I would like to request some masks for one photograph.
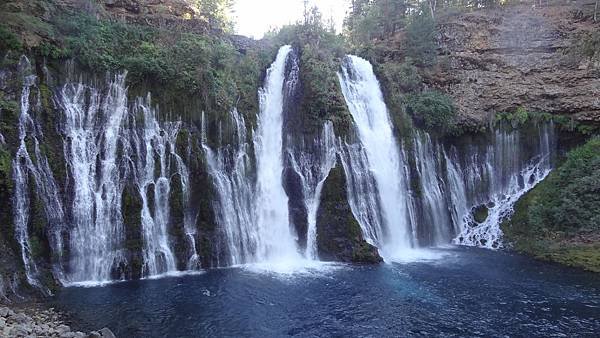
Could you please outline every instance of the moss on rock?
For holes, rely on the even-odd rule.
[[[600,138],[595,137],[586,144],[570,152],[564,162],[543,181],[530,191],[516,203],[512,218],[503,222],[502,227],[506,239],[517,251],[533,255],[535,257],[585,269],[592,271],[600,272],[600,224],[597,211],[600,210]]]
[[[319,209],[317,213],[317,240],[318,252],[320,259],[349,262],[374,264],[382,261],[377,249],[364,240],[359,224],[353,215],[347,200],[347,194],[344,173],[340,165],[332,169],[324,184]]]

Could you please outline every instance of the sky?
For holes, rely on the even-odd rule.
[[[235,0],[234,11],[234,15],[236,23],[236,33],[259,39],[263,37],[264,33],[268,31],[272,28],[280,27],[284,25],[294,23],[302,18],[303,14],[303,0]],[[349,6],[349,0],[310,0],[309,3],[311,7],[315,5],[320,9],[326,22],[332,17],[336,25],[336,29],[340,32],[345,14]]]

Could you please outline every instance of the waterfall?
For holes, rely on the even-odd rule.
[[[175,160],[174,165],[181,166],[180,161],[176,161],[175,145],[181,122],[169,122],[161,126],[157,119],[155,109],[151,107],[149,95],[146,100],[138,99],[133,111],[133,116],[140,116],[144,119],[142,128],[137,128],[137,132],[131,132],[135,153],[136,181],[142,201],[142,215],[143,259],[142,276],[152,276],[176,270],[176,260],[169,241],[168,228],[170,221],[170,210],[169,199],[171,190],[172,156]],[[184,172],[183,180],[187,179],[187,168],[181,168]],[[133,120],[134,128],[137,122]]]
[[[283,98],[285,66],[288,56],[291,51],[291,46],[282,46],[279,51],[275,61],[267,71],[264,87],[259,90],[260,112],[258,118],[258,129],[254,136],[254,146],[256,157],[256,202],[258,234],[257,260],[285,262],[300,258],[293,232],[289,223],[288,198],[283,187],[283,139],[282,135],[283,127]]]
[[[35,88],[36,76],[28,75],[24,77],[20,103],[21,109],[18,126],[19,146],[12,164],[13,169],[14,189],[14,222],[16,239],[21,249],[21,255],[28,283],[48,294],[50,293],[39,280],[39,271],[34,257],[36,253],[31,241],[28,228],[30,221],[30,209],[31,201],[29,179],[33,178],[36,198],[41,200],[47,222],[45,226],[45,230],[52,248],[59,260],[55,264],[54,274],[57,279],[62,279],[62,270],[60,264],[60,260],[62,253],[62,235],[64,223],[64,215],[60,195],[46,156],[41,150],[38,137],[42,135],[40,126],[36,123],[34,117],[30,115],[31,110],[30,101],[31,87]],[[27,69],[31,67],[28,59],[23,56],[18,67]],[[36,106],[40,107],[40,94],[38,90],[36,97],[37,101]],[[33,150],[33,157],[29,154],[28,144]]]
[[[393,133],[393,129],[378,81],[369,62],[356,56],[347,56],[344,60],[339,78],[344,96],[354,121],[355,126],[366,156],[366,166],[373,176],[376,185],[378,201],[380,207],[382,224],[381,229],[370,229],[365,237],[378,236],[372,239],[382,252],[383,256],[392,257],[400,257],[403,251],[412,247],[411,224],[409,223],[407,197],[407,184],[403,169],[405,164]],[[365,218],[361,214],[371,214],[361,210],[356,217],[359,222]],[[368,205],[372,205],[371,201],[353,204],[360,207]],[[360,225],[364,228],[371,228],[371,225]]]
[[[344,171],[346,179],[348,195],[348,201],[352,212],[359,224],[364,238],[370,245],[377,245],[384,235],[383,230],[378,192],[376,188],[375,180],[370,170],[366,152],[360,143],[348,144],[339,139],[338,146],[341,161]]]
[[[420,240],[420,244],[433,245],[437,245],[448,244],[454,235],[450,213],[448,207],[448,203],[447,192],[443,178],[443,163],[440,156],[441,152],[441,145],[433,143],[429,134],[421,132],[416,132],[413,139],[415,160],[416,164],[416,171],[419,178],[419,187],[421,195],[422,208],[421,213],[422,224],[413,223],[415,228],[421,230],[422,234],[417,231],[417,235]]]
[[[104,95],[95,88],[79,83],[69,83],[63,86],[58,100],[64,113],[64,132],[66,137],[64,154],[71,180],[73,194],[71,204],[71,214],[72,228],[70,236],[70,282],[104,282],[112,280],[111,273],[118,265],[127,263],[123,248],[124,231],[121,213],[121,201],[125,178],[118,152],[124,149],[120,135],[123,123],[128,113],[125,80],[125,74],[120,74],[109,82],[107,91]]]
[[[546,177],[552,169],[552,160],[555,148],[554,125],[550,122],[537,127],[537,135],[531,139],[526,139],[519,130],[508,131],[500,129],[494,131],[493,141],[482,154],[474,151],[464,159],[462,164],[455,147],[452,151],[449,159],[447,155],[449,181],[454,190],[451,196],[452,204],[456,206],[453,213],[454,222],[458,225],[459,233],[453,241],[458,244],[491,248],[497,248],[502,247],[502,232],[499,226],[503,220],[512,215],[514,205],[523,195]],[[487,217],[482,221],[475,220],[473,215],[474,209],[483,204],[487,210]]]
[[[332,123],[328,120],[324,125],[320,136],[313,141],[310,150],[305,149],[297,151],[288,148],[288,151],[293,169],[299,175],[302,185],[303,200],[307,213],[307,242],[305,256],[308,259],[317,260],[317,226],[316,221],[318,208],[319,208],[321,192],[326,179],[336,162],[336,154],[335,137]]]
[[[228,256],[228,264],[233,265],[241,264],[253,261],[257,246],[259,234],[255,225],[254,188],[249,172],[251,165],[248,152],[247,133],[244,119],[235,108],[230,115],[235,128],[235,140],[233,145],[228,145],[221,148],[216,152],[206,145],[206,140],[203,140],[203,145],[206,155],[209,173],[212,178],[217,195],[215,212],[218,223],[221,227],[226,244]],[[203,139],[207,138],[203,129]]]
[[[123,190],[129,181],[136,186],[141,202],[142,276],[148,277],[178,270],[168,230],[171,225],[170,198],[173,176],[177,174],[182,186],[184,204],[189,200],[189,172],[183,160],[176,151],[176,141],[182,122],[159,123],[156,110],[151,105],[150,97],[136,99],[130,114],[127,102],[127,91],[124,73],[107,82],[107,91],[102,92],[95,87],[73,82],[65,84],[57,96],[59,105],[64,113],[65,159],[70,175],[71,195],[70,271],[69,283],[99,283],[109,281],[115,277],[123,278],[129,262],[125,245],[125,226],[135,226],[131,224],[123,224],[122,205]],[[185,210],[184,218],[186,238],[190,247],[188,267],[198,268],[193,226],[194,218]]]
[[[256,168],[256,178],[249,171],[252,162],[249,156],[250,149],[247,143],[245,122],[236,109],[231,114],[237,137],[233,145],[223,146],[215,152],[204,143],[209,171],[213,180],[218,197],[216,211],[217,219],[225,238],[230,264],[257,263],[275,264],[281,267],[287,267],[291,263],[303,259],[299,253],[294,232],[291,228],[288,207],[288,198],[283,187],[283,105],[285,73],[285,66],[291,51],[291,46],[284,46],[279,49],[276,59],[267,71],[264,87],[259,90],[260,111],[258,115],[258,128],[252,137],[254,149]]]
[[[197,216],[190,210],[189,206],[191,194],[190,193],[190,181],[189,170],[182,157],[176,153],[176,149],[175,144],[172,144],[171,150],[171,155],[175,158],[177,166],[177,173],[179,176],[182,189],[182,197],[185,204],[184,217],[184,227],[186,239],[188,247],[188,253],[187,270],[198,270],[200,267],[200,258],[197,252],[196,237],[197,233],[196,224]],[[191,137],[188,135],[186,152],[188,160],[191,156]]]

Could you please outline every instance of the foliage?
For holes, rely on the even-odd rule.
[[[410,58],[406,58],[403,63],[388,62],[381,65],[381,66],[385,80],[389,85],[389,89],[394,92],[401,93],[413,93],[418,91],[422,84],[422,79],[418,71],[418,69]]]
[[[529,111],[523,107],[519,107],[513,112],[503,112],[495,114],[495,124],[497,125],[506,122],[514,128],[518,128],[526,125],[531,122],[552,121],[562,130],[572,132],[576,132],[585,135],[592,135],[598,132],[599,128],[597,125],[582,122],[575,120],[572,116],[542,112]]]
[[[418,65],[427,66],[435,65],[436,59],[436,50],[437,46],[436,37],[436,31],[435,22],[429,11],[422,7],[420,11],[411,17],[410,22],[406,28],[406,40],[405,45],[406,55],[414,60]]]
[[[228,14],[231,12],[233,4],[233,0],[195,0],[195,4],[201,16],[207,20],[212,28],[220,29],[226,32],[231,32],[233,29],[233,22]]]
[[[393,35],[405,25],[408,7],[408,1],[404,0],[353,0],[351,10],[346,18],[344,23],[347,31],[353,42],[358,45],[367,44],[374,39],[383,39]]]
[[[73,56],[84,66],[95,72],[118,71],[128,70],[128,83],[135,85],[159,84],[170,93],[171,99],[186,96],[199,100],[202,104],[200,109],[227,113],[240,99],[245,108],[255,110],[257,105],[256,98],[257,86],[263,66],[268,55],[260,51],[250,51],[245,55],[240,54],[229,40],[216,35],[209,36],[190,33],[171,32],[144,26],[98,20],[90,16],[73,14],[58,21],[58,26],[61,32],[66,38],[66,52],[60,53],[50,49],[49,53],[59,56]]]
[[[598,241],[600,229],[600,217],[597,212],[600,208],[600,137],[591,139],[584,145],[569,152],[565,161],[543,181],[523,197],[516,205],[513,217],[502,225],[505,235],[513,244],[517,250],[527,252],[541,258],[553,260],[569,265],[580,266],[595,271],[600,271],[600,245]]]
[[[410,95],[407,101],[407,112],[416,120],[417,124],[423,125],[427,130],[438,133],[443,134],[451,132],[455,129],[455,124],[456,110],[451,98],[440,92],[436,91],[427,91],[422,93]]]
[[[566,160],[549,178],[544,193],[539,195],[536,203],[531,206],[529,220],[534,227],[548,227],[552,229],[570,232],[579,231],[600,231],[600,214],[596,211],[600,210],[600,138],[596,137],[584,145],[569,152]]]
[[[0,51],[6,51],[10,50],[19,51],[22,49],[22,45],[18,37],[12,32],[6,28],[0,25]]]
[[[578,37],[567,51],[567,53],[573,56],[590,60],[600,60],[600,31],[593,31],[584,34]]]

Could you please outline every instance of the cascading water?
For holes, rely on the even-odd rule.
[[[550,122],[537,127],[539,135],[535,139],[527,140],[528,145],[522,144],[521,140],[524,136],[517,130],[507,131],[502,128],[497,128],[487,148],[472,144],[459,152],[452,146],[449,155],[442,145],[423,132],[416,131],[413,136],[411,150],[397,144],[393,136],[391,124],[378,82],[368,62],[355,56],[347,56],[344,61],[339,77],[343,93],[354,121],[360,144],[348,144],[340,140],[338,146],[347,180],[348,197],[353,213],[360,224],[365,240],[379,248],[384,258],[402,258],[402,250],[415,246],[443,245],[453,241],[458,244],[497,248],[502,245],[500,225],[501,221],[512,213],[512,207],[521,196],[544,178],[551,169],[554,146],[553,126]],[[485,204],[488,214],[485,220],[476,221],[473,215],[475,208]],[[417,191],[411,191],[408,187],[409,178],[416,179]],[[405,159],[408,154],[414,156],[414,166],[408,166]]]
[[[143,116],[143,127],[132,133],[132,140],[135,156],[136,178],[137,184],[142,201],[142,219],[143,255],[144,263],[142,269],[142,276],[152,276],[176,270],[176,261],[170,242],[167,229],[170,221],[170,211],[169,200],[171,189],[170,183],[171,167],[171,157],[175,152],[175,143],[180,126],[179,122],[167,123],[162,128],[156,117],[155,109],[151,107],[150,98],[146,100],[138,99],[133,111],[133,116]],[[134,129],[138,121],[134,121],[133,127]],[[180,165],[177,160],[175,165]]]
[[[357,132],[366,155],[366,161],[375,181],[381,213],[382,231],[373,229],[367,237],[375,235],[374,242],[380,249],[384,257],[401,257],[403,251],[412,247],[412,235],[410,220],[408,216],[407,191],[407,184],[403,169],[405,164],[394,136],[392,126],[379,84],[369,62],[356,56],[347,56],[344,60],[339,78],[344,96],[354,121]],[[365,218],[360,215],[369,213],[361,210],[356,217],[360,221]],[[353,203],[357,206],[371,205],[370,201],[363,203]],[[365,229],[373,226],[360,225]]]
[[[46,293],[50,293],[39,281],[39,272],[33,254],[28,228],[30,220],[30,210],[29,177],[33,178],[36,196],[41,199],[47,222],[46,229],[52,248],[57,253],[59,262],[62,250],[62,234],[64,223],[64,216],[63,209],[56,184],[46,156],[41,152],[38,138],[41,134],[41,130],[30,113],[30,101],[31,87],[35,88],[36,76],[29,75],[24,77],[21,98],[21,113],[19,117],[19,147],[13,161],[13,177],[15,184],[14,191],[14,215],[15,235],[21,249],[21,254],[28,283]],[[58,280],[62,279],[61,263],[56,261],[55,276]],[[19,67],[26,70],[31,67],[26,57],[22,57]],[[33,147],[34,159],[29,155],[28,144]],[[37,92],[37,107],[40,105],[40,93]]]
[[[447,192],[443,178],[443,164],[439,155],[441,152],[441,146],[433,143],[429,134],[421,132],[417,132],[413,139],[414,147],[414,152],[417,174],[419,178],[419,187],[421,195],[422,206],[421,210],[421,224],[414,223],[417,230],[417,238],[420,240],[418,244],[435,245],[439,245],[448,244],[453,237],[454,233],[447,205]],[[418,230],[422,230],[420,234]]]
[[[186,239],[188,247],[188,253],[187,270],[197,270],[201,268],[200,258],[197,252],[196,237],[197,231],[195,226],[197,215],[190,210],[189,205],[186,205],[184,212],[184,227]],[[177,153],[174,143],[170,149],[171,155],[175,158],[177,166],[177,173],[179,176],[182,189],[182,196],[184,203],[189,204],[190,200],[190,181],[189,170],[182,157]],[[191,139],[188,134],[187,147],[186,151],[188,160],[191,156]]]
[[[120,74],[108,83],[108,90],[103,94],[94,87],[72,82],[63,86],[58,98],[59,104],[64,112],[65,157],[70,174],[73,194],[71,202],[70,267],[69,283],[98,283],[110,281],[113,277],[124,278],[123,271],[128,262],[124,245],[125,236],[123,220],[121,213],[123,191],[127,182],[132,181],[137,187],[142,204],[141,216],[142,254],[142,276],[149,277],[177,270],[175,257],[169,237],[171,179],[176,172],[181,180],[184,201],[188,201],[189,173],[182,159],[176,152],[176,140],[182,122],[159,123],[149,98],[137,100],[130,115],[127,104],[127,89],[125,85],[125,74]],[[197,268],[197,257],[192,227],[193,218],[187,213],[183,216],[190,249],[188,266]]]
[[[70,175],[73,193],[71,204],[71,212],[72,228],[70,236],[70,282],[110,282],[113,269],[126,261],[123,249],[124,233],[121,212],[121,200],[125,179],[118,153],[121,129],[128,113],[125,80],[125,74],[120,74],[110,81],[108,89],[104,96],[95,88],[79,83],[69,83],[62,87],[59,97],[60,105],[65,115],[64,123],[65,143],[65,158]]]
[[[304,203],[307,213],[307,242],[305,256],[308,259],[317,260],[317,226],[316,221],[318,208],[319,208],[321,192],[326,179],[336,162],[336,154],[335,137],[332,123],[329,121],[324,124],[321,135],[313,141],[312,147],[310,151],[306,150],[295,151],[290,149],[288,151],[293,169],[299,175],[302,185],[302,190]]]
[[[235,127],[237,138],[235,145],[227,145],[215,152],[203,142],[209,169],[218,196],[217,219],[222,229],[229,255],[229,264],[264,263],[270,266],[287,267],[292,263],[302,259],[290,223],[288,205],[288,198],[283,187],[283,104],[285,73],[285,66],[291,51],[291,46],[282,46],[279,51],[275,61],[267,71],[264,87],[259,90],[260,112],[258,116],[258,129],[253,136],[254,153],[256,157],[256,178],[249,173],[251,164],[245,122],[236,109],[231,114]]]
[[[259,234],[255,225],[254,192],[254,186],[248,174],[251,165],[249,156],[245,121],[235,108],[231,113],[231,118],[234,125],[236,138],[234,144],[220,148],[216,153],[203,142],[203,147],[206,153],[209,172],[213,180],[218,199],[215,210],[218,222],[221,226],[228,253],[228,260],[227,264],[234,265],[252,262],[256,251]]]
[[[499,129],[495,131],[493,141],[482,154],[475,151],[461,161],[456,149],[452,149],[450,156],[446,156],[448,179],[453,190],[451,200],[455,208],[451,214],[460,232],[453,241],[458,244],[491,248],[498,248],[502,246],[500,225],[503,220],[512,215],[514,204],[528,191],[547,176],[552,168],[552,160],[555,148],[554,126],[551,122],[538,126],[536,138],[526,140],[527,145],[523,144],[524,135],[518,130],[507,131]],[[476,220],[473,215],[473,211],[478,206],[483,207],[488,211],[484,220]],[[533,153],[526,153],[525,148],[533,148]]]
[[[257,261],[277,261],[283,263],[296,260],[300,258],[293,232],[289,223],[288,198],[282,185],[283,161],[283,140],[282,136],[283,124],[283,88],[285,77],[285,67],[288,56],[292,50],[291,46],[282,46],[279,51],[275,61],[267,71],[264,87],[259,90],[260,112],[258,118],[258,129],[254,136],[254,146],[256,157],[256,170],[257,174],[256,191],[256,201],[258,234]]]
[[[348,194],[348,201],[352,211],[360,226],[363,236],[368,243],[372,245],[377,245],[384,235],[383,232],[378,192],[376,188],[375,180],[369,168],[369,164],[366,153],[363,147],[360,143],[348,144],[339,139],[338,142],[338,149],[345,174]]]

